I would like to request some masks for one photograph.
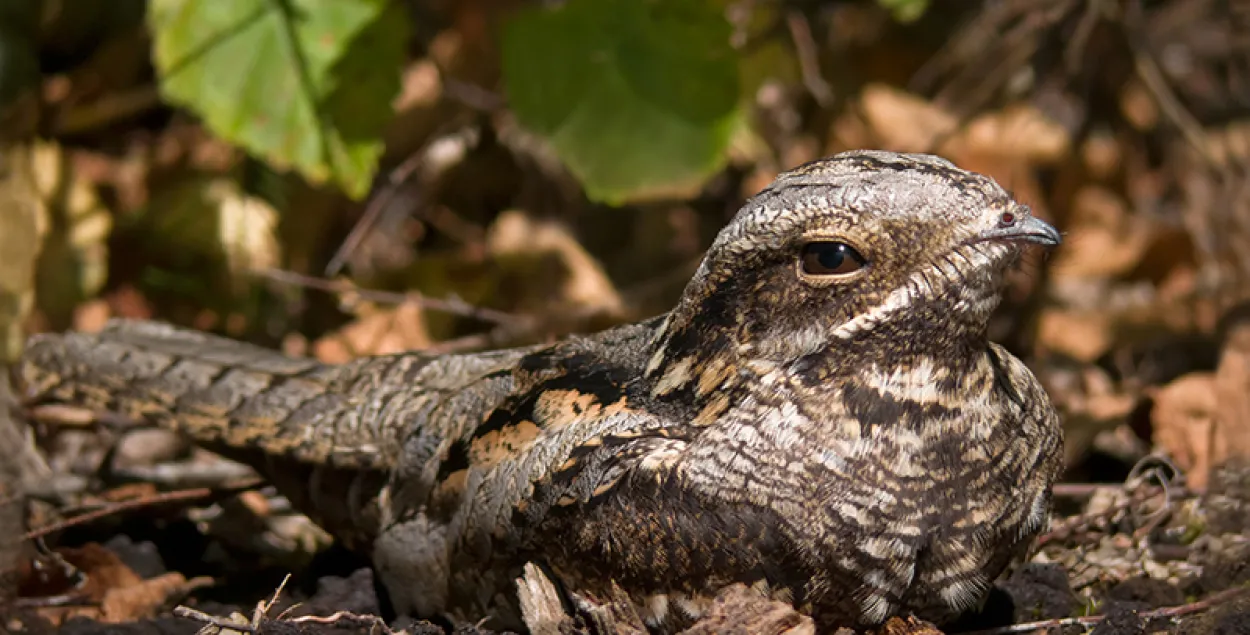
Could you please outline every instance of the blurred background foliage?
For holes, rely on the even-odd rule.
[[[1250,453],[1250,424],[1237,414],[1245,394],[1232,340],[1250,262],[1250,3],[1210,0],[650,0],[7,0],[0,8],[0,319],[6,356],[14,355],[26,333],[52,329],[95,329],[115,316],[163,319],[333,361],[405,349],[455,351],[532,342],[654,315],[670,307],[714,234],[743,202],[785,168],[841,150],[866,147],[935,153],[996,178],[1065,232],[1067,243],[1050,257],[1034,256],[1020,271],[992,333],[1033,363],[1067,414],[1072,469],[1093,478],[1161,446],[1196,473],[1223,454]]]

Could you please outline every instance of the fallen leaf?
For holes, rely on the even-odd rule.
[[[1127,121],[1140,131],[1150,131],[1157,127],[1160,117],[1160,112],[1156,99],[1144,82],[1137,78],[1132,78],[1125,83],[1120,92],[1119,99],[1120,108]]]
[[[107,301],[103,299],[93,299],[80,304],[74,308],[72,322],[74,330],[89,333],[94,333],[102,330],[112,315],[112,311]]]
[[[870,84],[863,89],[860,100],[863,116],[874,134],[881,140],[881,146],[892,150],[906,152],[934,152],[959,127],[958,119],[952,114],[918,96],[896,88],[880,84]]]
[[[51,606],[38,609],[39,614],[54,625],[59,625],[71,618],[80,616],[106,623],[122,623],[151,616],[172,598],[209,583],[207,578],[197,578],[189,581],[180,573],[170,573],[144,580],[119,559],[116,554],[96,543],[90,543],[78,548],[60,548],[55,551],[67,563],[80,574],[81,579],[68,574],[62,583],[70,588],[58,589],[52,588],[56,581],[45,577],[23,586],[28,591],[71,593],[81,596],[83,601],[74,606]]]
[[[1144,257],[1155,236],[1157,229],[1144,215],[1130,213],[1127,203],[1117,194],[1098,186],[1087,186],[1080,190],[1073,201],[1067,227],[1070,235],[1054,256],[1053,275],[1057,278],[1106,278],[1122,275],[1134,269]]]
[[[358,309],[362,316],[333,333],[327,334],[314,342],[312,348],[314,357],[326,363],[342,363],[361,356],[397,353],[427,348],[431,344],[423,309],[415,303],[408,303],[393,307],[380,307],[365,305]]]
[[[1037,339],[1039,348],[1065,354],[1081,361],[1091,362],[1107,351],[1112,342],[1112,326],[1110,318],[1102,313],[1049,307],[1040,312]]]
[[[511,263],[523,268],[526,261],[541,264],[547,262],[553,257],[558,271],[541,270],[529,280],[538,280],[544,287],[532,289],[534,293],[524,295],[535,303],[532,309],[552,311],[560,308],[579,309],[592,314],[620,315],[623,311],[624,304],[619,293],[599,262],[585,249],[564,225],[551,221],[536,219],[520,211],[510,210],[502,213],[489,228],[486,241],[490,253],[505,263]]]
[[[1189,484],[1196,488],[1204,488],[1213,459],[1212,441],[1219,407],[1214,373],[1199,372],[1185,375],[1160,388],[1152,391],[1154,406],[1151,413],[1154,444],[1167,452],[1177,466],[1186,472]]]
[[[1091,132],[1083,142],[1080,151],[1083,163],[1095,178],[1102,180],[1109,179],[1123,167],[1123,151],[1118,140],[1111,132],[1104,130]]]
[[[1012,104],[1001,110],[985,113],[975,118],[965,126],[949,144],[970,153],[1025,160],[1033,164],[1048,164],[1056,162],[1068,154],[1072,140],[1066,129],[1060,124],[1041,113],[1037,108],[1027,104]]]
[[[1224,345],[1215,374],[1215,392],[1218,404],[1217,425],[1211,438],[1212,446],[1212,464],[1217,465],[1235,457],[1241,458],[1250,457],[1250,321],[1231,321],[1225,327]],[[1201,478],[1204,485],[1208,475],[1204,471]]]

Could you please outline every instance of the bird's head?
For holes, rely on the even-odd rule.
[[[959,355],[984,349],[987,323],[1002,295],[1006,273],[1029,243],[1054,246],[1062,240],[1055,228],[1035,217],[991,178],[963,170],[936,156],[856,150],[809,163],[785,173],[746,204],[718,236],[660,333],[648,374],[656,377],[674,364],[692,365],[719,356],[781,364],[794,363],[835,350],[865,361],[891,362],[866,356]]]

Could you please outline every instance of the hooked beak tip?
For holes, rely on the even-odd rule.
[[[1030,215],[1016,223],[1005,227],[997,227],[983,234],[983,239],[996,240],[1021,241],[1034,243],[1049,247],[1057,246],[1062,243],[1062,235],[1053,225]]]

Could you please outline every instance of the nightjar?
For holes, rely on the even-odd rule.
[[[545,345],[473,354],[397,354],[327,365],[164,324],[119,321],[97,334],[40,335],[32,338],[16,375],[28,404],[62,402],[109,410],[185,432],[206,447],[256,467],[302,510],[350,546],[369,553],[397,611],[462,623],[492,615],[491,628],[519,626],[515,582],[526,561],[541,564],[574,603],[626,596],[655,632],[677,631],[702,615],[717,590],[738,581],[809,614],[822,626],[873,626],[899,614],[945,622],[978,605],[995,579],[1046,523],[1050,487],[1061,469],[1062,432],[1051,402],[1024,363],[987,339],[987,322],[1000,300],[1007,273],[1027,244],[1057,245],[1061,236],[991,180],[933,156],[857,150],[822,159],[785,173],[747,203],[720,233],[673,311],[650,320]]]

